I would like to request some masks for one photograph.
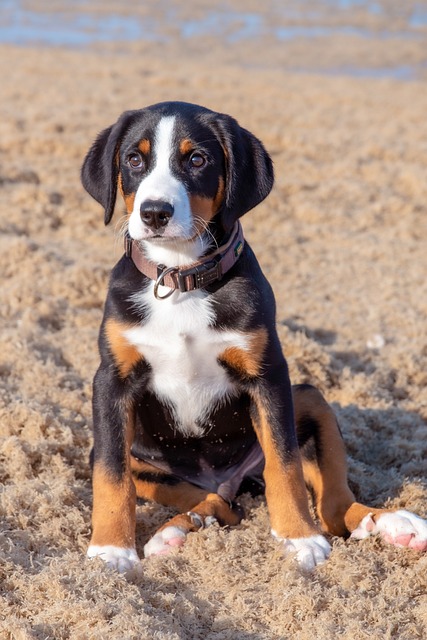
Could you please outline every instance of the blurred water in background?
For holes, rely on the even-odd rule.
[[[0,0],[0,42],[21,45],[43,45],[81,48],[111,42],[143,41],[162,44],[173,38],[185,40],[212,36],[228,45],[262,37],[282,42],[300,39],[326,39],[336,35],[389,40],[392,46],[393,41],[426,37],[427,19],[427,3],[415,3],[362,0],[300,0],[272,2],[274,18],[270,19],[265,9],[260,12],[236,10],[223,4],[205,3],[197,7],[194,18],[180,12],[178,3],[171,0],[159,0],[156,11],[140,10],[144,3],[102,3],[95,0],[59,0],[31,2],[27,0]],[[417,67],[409,65],[395,66],[362,68],[355,66],[345,69],[346,73],[357,76],[381,77],[386,76],[409,80],[417,75]],[[363,11],[368,21],[354,20],[355,11]],[[340,73],[344,69],[328,69],[328,73]],[[186,5],[195,8],[198,3]]]

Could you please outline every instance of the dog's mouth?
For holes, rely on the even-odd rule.
[[[158,233],[160,234],[155,234],[147,235],[144,239],[143,237],[142,241],[168,242],[173,241],[176,239],[174,237],[166,236],[166,237],[162,234]]]
[[[148,242],[156,244],[169,244],[184,243],[192,241],[195,237],[175,236],[167,236],[160,234],[153,234],[143,238],[138,241],[141,243]]]
[[[136,241],[141,244],[148,242],[155,244],[182,244],[194,242],[199,237],[202,235],[199,229],[193,227],[187,233],[180,231],[172,233],[165,229],[161,229],[153,231],[145,229],[144,233],[144,237],[136,239]]]

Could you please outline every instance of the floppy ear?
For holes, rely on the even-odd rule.
[[[270,192],[274,181],[273,163],[263,145],[252,133],[241,127],[233,117],[223,114],[213,120],[212,125],[225,153],[226,167],[225,199],[220,214],[221,223],[225,230],[230,230],[236,220],[264,200]]]
[[[110,221],[114,211],[117,193],[117,185],[119,168],[118,155],[121,140],[134,115],[135,111],[129,111],[122,114],[116,123],[101,132],[96,139],[85,158],[81,171],[81,179],[84,187],[92,197],[104,207],[105,211],[104,219],[106,226]]]

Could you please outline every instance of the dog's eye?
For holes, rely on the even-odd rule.
[[[140,154],[136,153],[132,153],[128,158],[128,162],[129,166],[133,169],[140,169],[144,168],[144,162]]]
[[[190,166],[196,168],[201,168],[206,162],[205,158],[199,153],[193,153],[190,158],[189,163],[190,161]]]

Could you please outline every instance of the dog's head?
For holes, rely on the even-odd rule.
[[[195,105],[179,102],[168,102],[154,105],[144,109],[124,112],[114,125],[101,132],[86,156],[82,169],[83,187],[105,208],[105,224],[109,223],[113,214],[118,189],[123,197],[129,218],[128,225],[129,234],[134,240],[167,239],[190,239],[212,221],[224,232],[229,231],[238,218],[261,202],[270,192],[273,182],[272,162],[260,141],[232,118]]]

